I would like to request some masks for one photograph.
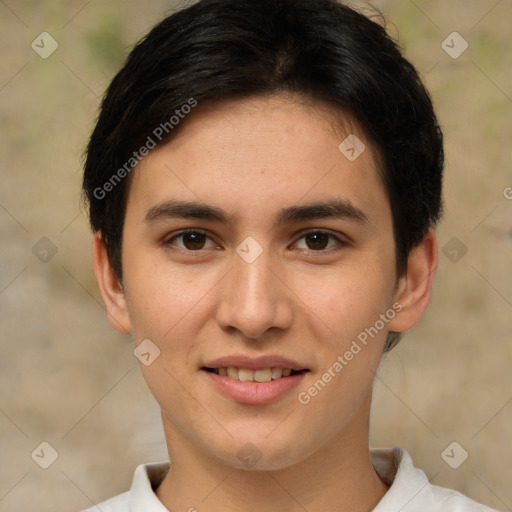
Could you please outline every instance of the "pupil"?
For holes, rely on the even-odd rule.
[[[185,246],[189,249],[201,249],[204,244],[204,235],[203,235],[199,233],[188,233],[184,235],[184,242]],[[191,241],[188,244],[187,241]]]
[[[325,234],[321,233],[316,233],[314,234],[310,234],[306,237],[308,241],[309,242],[313,241],[312,242],[313,247],[310,248],[319,249],[323,249],[326,247],[328,238],[329,237]],[[321,240],[322,238],[325,243],[319,242],[320,238]]]

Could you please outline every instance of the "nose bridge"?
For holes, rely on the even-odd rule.
[[[238,260],[235,264],[235,270],[234,274],[238,284],[239,299],[241,304],[246,303],[250,304],[257,301],[263,307],[263,302],[270,299],[272,295],[272,291],[269,281],[273,274],[270,270],[270,255],[268,250],[264,251],[253,261],[245,259],[239,255]]]
[[[269,249],[265,248],[249,237],[238,246],[233,258],[233,269],[229,274],[218,313],[218,321],[224,327],[234,327],[243,332],[247,337],[255,339],[259,337],[268,329],[272,327],[285,328],[291,319],[291,313],[287,300],[283,285],[276,276],[275,262]]]
[[[233,279],[235,279],[235,285],[237,301],[237,307],[246,315],[252,313],[265,314],[273,299],[274,288],[271,282],[274,275],[270,270],[271,258],[270,249],[261,247],[254,239],[245,240],[237,249],[237,254],[235,258],[234,265]]]

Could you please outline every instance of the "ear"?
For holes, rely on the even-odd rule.
[[[403,332],[412,328],[418,323],[427,308],[431,295],[433,280],[438,263],[438,246],[434,230],[431,227],[422,242],[412,250],[409,256],[406,273],[399,281],[395,295],[395,301],[400,304],[401,308],[395,317],[388,323],[390,331]]]
[[[132,328],[128,313],[124,290],[111,265],[109,260],[106,246],[101,234],[94,235],[93,250],[93,257],[94,271],[101,294],[106,307],[108,321],[113,327],[121,332],[126,333],[132,332]]]

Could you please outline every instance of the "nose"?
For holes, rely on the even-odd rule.
[[[279,271],[277,262],[273,261],[268,249],[265,249],[255,261],[249,262],[245,260],[235,252],[233,256],[233,267],[222,282],[220,305],[217,309],[217,321],[224,330],[239,330],[245,337],[255,340],[263,338],[266,332],[275,329],[286,329],[290,327],[293,317],[291,298],[293,294],[286,285],[284,271]]]

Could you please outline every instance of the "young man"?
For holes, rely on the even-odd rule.
[[[383,352],[419,321],[428,304],[438,257],[434,228],[440,216],[443,157],[442,136],[430,100],[412,65],[406,61],[380,25],[333,0],[204,0],[163,20],[136,46],[108,89],[87,153],[84,181],[94,239],[94,269],[112,326],[132,334],[144,377],[160,408],[171,463],[142,465],[136,470],[131,491],[98,505],[103,512],[200,511],[442,511],[491,510],[453,491],[433,486],[402,449],[369,450],[368,439],[372,384]]]

